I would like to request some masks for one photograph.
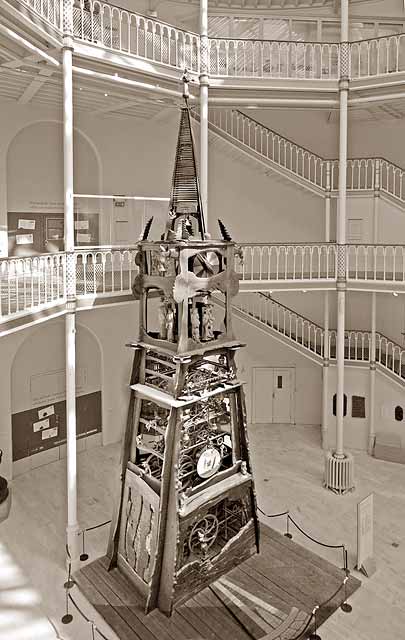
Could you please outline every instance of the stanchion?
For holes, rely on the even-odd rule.
[[[284,532],[284,536],[290,539],[292,539],[293,536],[292,535],[290,532],[289,525],[290,518],[288,514],[286,519],[287,525],[287,530],[285,534]]]
[[[352,612],[352,607],[347,601],[347,590],[346,585],[348,578],[347,574],[343,582],[344,596],[343,600],[340,606],[341,610],[346,613],[348,613]]]
[[[317,633],[317,612],[319,609],[319,605],[316,605],[313,610],[312,612],[314,619],[314,630],[309,636],[309,640],[321,640],[321,638]]]
[[[91,628],[92,636],[92,640],[95,640],[95,633],[96,627],[94,622],[91,622]]]
[[[69,613],[69,592],[68,594],[69,589],[65,587],[65,599],[66,611],[62,618],[61,617],[61,622],[64,624],[68,624],[72,622],[73,618],[72,614]]]
[[[85,530],[86,532],[85,528],[82,532],[82,552],[80,556],[80,561],[86,561],[89,557],[89,556],[85,551]]]
[[[66,553],[68,557],[69,561],[68,566],[68,575],[67,580],[63,585],[66,590],[71,589],[74,585],[75,583],[72,577],[71,572],[72,565],[71,562],[71,556],[68,545],[66,543]]]

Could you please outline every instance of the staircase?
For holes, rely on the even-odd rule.
[[[334,159],[327,160],[261,124],[238,110],[223,108],[214,108],[209,110],[209,131],[218,139],[224,140],[266,167],[310,191],[323,196],[328,189],[332,195],[336,197],[338,188],[338,160]],[[351,193],[369,195],[375,189],[379,189],[382,196],[402,209],[405,207],[405,170],[382,157],[377,158],[353,158],[347,160],[347,191]],[[199,112],[194,110],[192,116],[199,121]]]
[[[330,330],[327,345],[325,345],[325,333],[324,328],[305,317],[298,314],[288,307],[272,299],[270,295],[263,293],[240,293],[233,301],[233,308],[235,316],[253,325],[318,364],[322,363],[328,352],[330,361],[336,360],[336,330]],[[389,338],[380,333],[376,333],[376,365],[380,371],[401,385],[405,387],[405,349]],[[346,330],[345,335],[345,361],[362,366],[370,362],[371,342],[371,332],[360,330]]]

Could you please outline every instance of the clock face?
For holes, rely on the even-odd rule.
[[[204,479],[210,478],[212,476],[218,471],[221,465],[222,458],[220,453],[217,449],[213,447],[209,447],[202,452],[198,459],[197,464],[197,472],[198,476]]]

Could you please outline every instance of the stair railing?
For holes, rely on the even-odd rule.
[[[298,314],[284,305],[277,302],[267,295],[262,293],[258,295],[246,294],[240,293],[232,302],[233,306],[248,315],[258,320],[284,336],[288,338],[305,349],[322,357],[324,352],[324,332],[323,328],[306,318]]]
[[[250,149],[263,158],[302,180],[323,190],[327,187],[327,169],[330,168],[330,184],[332,192],[336,192],[338,188],[339,161],[335,159],[325,159],[265,126],[236,109],[214,108],[209,110],[209,121],[211,128],[219,134],[224,133],[238,141],[239,144]],[[350,192],[369,192],[377,188],[401,204],[405,204],[405,170],[384,158],[375,157],[373,158],[352,158],[347,160],[347,187]],[[198,118],[198,111],[194,110],[194,117]]]

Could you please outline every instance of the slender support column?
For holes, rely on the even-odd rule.
[[[339,174],[338,197],[337,234],[338,255],[337,274],[337,324],[336,357],[337,380],[336,391],[336,448],[333,454],[328,454],[326,458],[325,473],[325,483],[327,487],[338,493],[345,493],[353,488],[353,457],[344,453],[344,384],[345,372],[344,361],[345,327],[346,283],[346,194],[348,103],[350,64],[350,54],[348,42],[348,0],[341,0],[341,35],[340,58],[339,103],[340,110],[339,125]]]
[[[371,319],[370,361],[369,397],[369,425],[368,452],[372,456],[375,440],[375,395],[376,373],[376,319],[377,295],[374,291],[372,294]],[[373,209],[373,244],[377,244],[378,240],[378,221],[380,197],[380,160],[377,158],[375,166],[374,188]]]
[[[378,229],[379,215],[380,193],[380,160],[377,158],[375,166],[374,188],[373,209],[373,244],[378,244]]]
[[[200,188],[202,204],[205,222],[205,227],[208,228],[208,92],[209,86],[208,63],[208,50],[209,46],[208,35],[208,0],[200,0],[200,73],[199,77],[200,87]]]
[[[348,25],[348,0],[341,0],[341,48],[339,94],[339,174],[338,197],[337,233],[338,255],[337,316],[337,339],[336,352],[337,374],[336,409],[336,457],[344,457],[343,444],[343,433],[344,429],[343,414],[344,390],[344,361],[346,274],[346,229],[347,147],[348,112],[349,68]]]
[[[74,239],[73,163],[73,103],[72,68],[72,1],[64,0],[63,5],[63,25],[64,29],[63,46],[63,141],[64,163],[64,231],[66,258],[66,279],[67,313],[65,317],[65,356],[66,378],[66,422],[67,444],[67,523],[66,532],[67,542],[73,568],[79,559],[79,529],[77,515],[77,460],[76,437],[76,351],[75,300],[76,291],[75,278]]]
[[[328,426],[329,392],[329,361],[330,357],[329,348],[329,293],[327,290],[324,295],[324,337],[323,358],[322,381],[322,413],[321,436],[323,449],[328,449]],[[330,216],[331,194],[331,169],[329,160],[326,164],[326,185],[325,208],[325,242],[330,242]]]
[[[369,428],[368,449],[368,453],[372,455],[375,439],[375,389],[376,367],[376,296],[377,296],[376,292],[372,292],[371,326],[370,360],[370,376],[369,399]]]

